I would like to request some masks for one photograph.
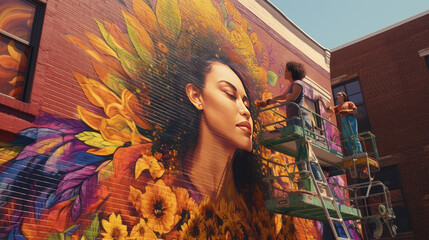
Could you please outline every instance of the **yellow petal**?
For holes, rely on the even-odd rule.
[[[22,83],[24,81],[24,77],[20,76],[18,76],[9,81],[10,84],[15,84],[13,85],[20,83]]]
[[[89,111],[78,105],[77,108],[79,115],[80,118],[90,127],[95,130],[99,130],[100,129],[101,119],[102,121],[103,117]]]
[[[114,61],[109,61],[107,58],[103,63],[101,63],[97,61],[92,61],[92,64],[96,72],[100,79],[108,88],[112,90],[115,94],[120,95],[122,91],[126,89],[125,81],[123,76],[126,75],[119,63],[115,63]],[[114,66],[110,66],[108,65],[113,65]]]
[[[0,164],[3,164],[14,158],[19,155],[19,154],[23,148],[22,146],[11,146],[9,147],[0,147]]]
[[[112,225],[110,219],[111,216],[112,218],[113,213],[112,213],[109,218],[109,221],[108,221],[104,219],[102,219],[102,225],[104,229],[106,232],[110,232],[111,230]]]
[[[23,61],[24,59],[26,62],[26,56],[16,48],[15,43],[13,41],[10,41],[9,45],[8,43],[8,49],[9,55],[19,62],[21,62],[22,58],[24,57]]]
[[[95,80],[87,78],[81,74],[74,72],[73,72],[81,87],[89,101],[94,105],[98,107],[102,107],[104,108],[110,104],[113,103],[120,103],[121,101],[114,93],[103,84]]]
[[[8,70],[11,70],[18,71],[19,66],[19,62],[17,60],[12,57],[8,55],[1,55],[0,58],[0,67],[2,67]]]
[[[106,44],[104,40],[103,40],[97,36],[91,33],[86,33],[86,35],[88,39],[92,46],[108,55],[112,56],[118,59],[118,57],[114,51]]]
[[[149,169],[149,164],[145,163],[147,162],[142,158],[139,158],[136,163],[135,170],[135,179],[137,179],[141,174],[141,172],[147,169]]]
[[[128,52],[133,53],[134,51],[126,36],[121,31],[117,25],[108,22],[104,22],[104,24],[96,20],[96,22],[98,26],[103,37],[112,50],[118,53],[118,51],[123,50]]]
[[[121,216],[119,213],[116,218],[115,222],[117,225],[121,225],[122,223]]]
[[[118,147],[105,147],[107,148],[97,149],[91,149],[87,150],[87,152],[95,155],[104,156],[110,155],[114,153]]]
[[[156,14],[158,21],[160,27],[164,37],[171,41],[175,41],[180,33],[181,25],[181,16],[179,6],[177,0],[158,0],[156,7]]]
[[[146,30],[134,16],[124,11],[123,10],[123,15],[124,15],[129,35],[132,42],[140,58],[146,63],[151,64],[152,62],[152,57],[155,53],[155,50],[153,42]]]
[[[103,60],[101,56],[95,51],[91,49],[87,46],[79,39],[73,36],[69,35],[67,35],[66,38],[68,41],[77,45],[82,48],[85,52],[86,53],[93,58],[100,62],[103,62]]]
[[[121,114],[124,112],[124,108],[122,104],[116,103],[111,103],[113,104],[109,104],[105,109],[105,114],[110,118],[111,118],[116,115],[120,114],[121,115],[129,120],[132,120],[127,116],[123,116],[126,114]]]
[[[133,9],[136,16],[149,34],[156,36],[158,35],[158,29],[157,27],[158,25],[156,17],[152,9],[148,6],[144,0],[134,0],[133,3]]]
[[[153,129],[153,126],[147,121],[137,116],[136,112],[137,112],[141,109],[142,109],[141,105],[137,98],[134,94],[127,90],[124,90],[121,95],[121,100],[126,112],[132,119],[136,124],[144,129],[151,130]]]

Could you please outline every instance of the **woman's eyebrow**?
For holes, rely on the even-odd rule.
[[[221,80],[217,83],[225,83],[231,87],[234,91],[237,91],[237,89],[234,85],[229,82],[225,80]]]
[[[237,88],[232,84],[229,82],[225,80],[220,80],[218,83],[218,84],[225,83],[229,86],[236,92],[237,92]],[[244,95],[243,99],[247,99],[248,101],[249,97],[248,99],[247,95]]]

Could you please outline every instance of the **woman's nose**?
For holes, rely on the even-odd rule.
[[[246,117],[247,119],[250,118],[250,112],[247,106],[246,106],[243,102],[239,104],[240,106],[239,105],[239,110],[240,114]]]

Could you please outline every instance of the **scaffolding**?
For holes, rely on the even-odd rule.
[[[261,132],[259,136],[259,143],[267,148],[295,158],[293,162],[282,164],[270,159],[265,159],[266,167],[266,175],[265,180],[268,185],[269,197],[266,201],[266,208],[272,212],[303,218],[327,222],[332,230],[335,239],[351,239],[345,220],[352,220],[366,230],[365,233],[372,232],[372,238],[380,239],[383,228],[382,221],[393,238],[396,234],[396,226],[392,225],[395,217],[391,203],[390,193],[387,187],[380,181],[373,181],[374,174],[380,170],[379,158],[374,135],[369,132],[362,133],[355,137],[360,140],[364,150],[361,154],[355,151],[346,155],[344,149],[337,126],[328,120],[313,112],[294,103],[288,103],[262,109],[258,112],[261,125]],[[329,177],[345,173],[350,184],[346,187],[328,181]],[[287,105],[294,105],[298,110],[298,116],[288,118],[279,108]],[[272,183],[281,178],[286,178],[297,187],[293,189],[286,189],[277,187]],[[276,175],[269,170],[273,167],[283,168],[284,175]],[[318,121],[312,121],[312,126],[306,126],[302,115]],[[368,224],[376,225],[375,229],[369,230]],[[375,206],[377,211],[371,211]]]

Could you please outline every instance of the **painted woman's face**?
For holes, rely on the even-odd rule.
[[[210,72],[206,76],[204,88],[202,92],[203,108],[203,115],[202,120],[205,121],[209,129],[217,136],[223,138],[227,144],[231,144],[237,148],[249,151],[252,149],[252,143],[253,123],[249,109],[250,103],[245,91],[244,87],[239,77],[226,65],[219,63],[212,63]]]

